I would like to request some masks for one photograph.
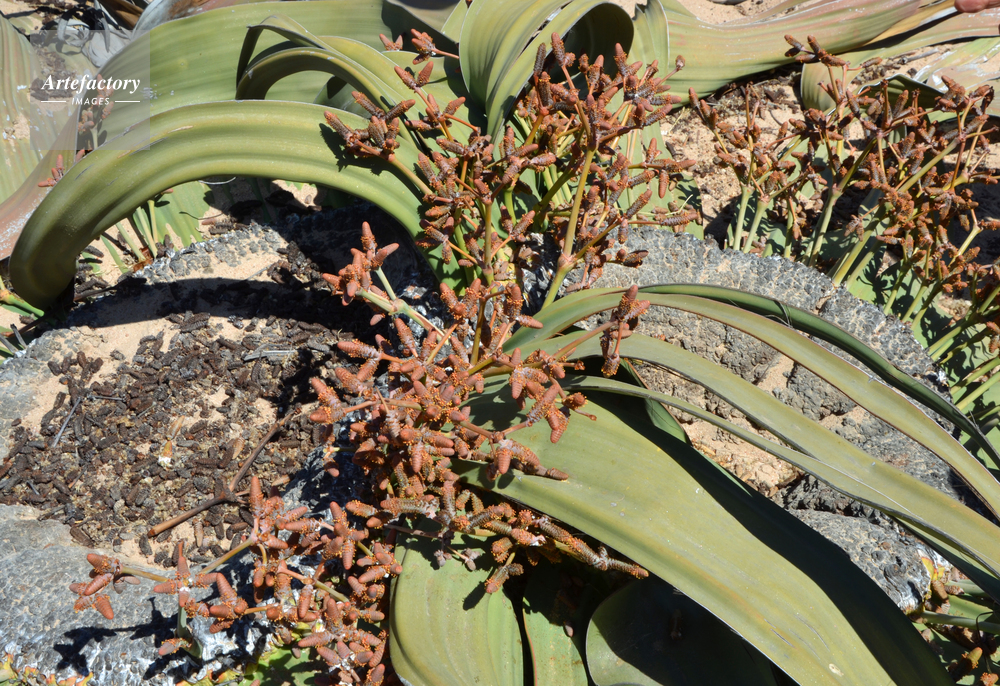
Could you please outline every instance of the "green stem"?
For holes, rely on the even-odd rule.
[[[959,254],[965,254],[972,242],[979,234],[982,230],[977,224],[970,232],[968,236],[959,249]]]
[[[136,223],[137,232],[145,244],[147,249],[152,257],[155,258],[157,251],[155,245],[155,238],[152,234],[144,212],[139,208],[133,213],[133,217],[137,220]]]
[[[952,390],[958,390],[966,387],[971,383],[1000,365],[1000,356],[985,362],[977,367],[965,377],[952,386]]]
[[[219,558],[208,564],[200,570],[200,574],[208,573],[221,565],[228,560],[255,544],[251,537],[244,541]]]
[[[753,246],[759,227],[760,223],[770,205],[770,200],[765,201],[765,196],[759,197],[756,205],[755,212],[746,240],[742,250],[745,253],[749,253]]]
[[[103,243],[110,254],[121,274],[124,275],[129,273],[129,269],[125,264],[118,251],[105,234],[102,234],[101,238]]]
[[[988,335],[988,330],[984,330],[979,332],[966,341],[953,347],[944,357],[940,359],[939,364],[943,365],[952,359],[957,353],[966,348],[973,346]]]
[[[971,313],[951,327],[941,336],[932,343],[927,349],[927,354],[933,359],[940,355],[950,342],[960,335],[973,325],[977,324],[979,320],[975,313]]]
[[[337,600],[348,603],[351,599],[339,592],[331,586],[312,577],[308,577],[299,573],[286,569],[285,573],[303,583],[312,583],[315,587],[324,591]]]
[[[516,216],[514,211],[513,192],[513,184],[504,190],[504,205],[510,218],[512,223],[516,223]]]
[[[391,301],[383,298],[369,291],[359,290],[357,295],[370,302],[383,311],[388,315],[393,315],[402,314],[418,322],[422,327],[428,331],[433,330],[439,334],[444,335],[443,331],[403,301],[396,299]]]
[[[593,158],[596,151],[592,148],[588,148],[586,152],[577,189],[575,195],[571,213],[568,221],[566,234],[562,251],[563,256],[568,258],[572,253],[575,240],[576,226],[578,219],[583,197],[586,191],[586,181]]]
[[[546,167],[543,173],[546,176],[546,180],[549,184],[549,188],[544,197],[535,204],[531,211],[536,212],[533,224],[537,226],[543,219],[545,215],[545,210],[563,187],[565,183],[571,179],[573,175],[573,169],[567,170],[554,181],[550,181],[550,175],[551,167]]]
[[[893,287],[888,297],[883,310],[886,315],[890,314],[906,273],[911,269],[911,261],[905,257],[898,263],[899,267]]]
[[[988,435],[1000,422],[1000,405],[985,410],[981,414],[976,416],[976,421],[979,425],[983,433]]]
[[[0,304],[8,305],[24,311],[38,318],[44,316],[44,311],[34,307],[5,288],[0,283]]]
[[[856,279],[859,274],[857,269],[853,270],[848,278],[847,273],[848,271],[858,258],[861,253],[864,249],[874,232],[873,228],[867,228],[862,234],[850,252],[843,257],[832,278],[834,285],[839,286],[847,277],[848,285]]]
[[[808,262],[808,266],[815,266],[832,216],[832,212],[835,205],[843,193],[836,187],[830,189],[830,194],[825,204],[816,230],[813,235],[813,239]]]
[[[751,193],[750,186],[744,185],[742,189],[738,214],[735,225],[730,227],[730,243],[728,247],[734,250],[741,250],[740,244],[743,234],[743,225],[749,200]]]
[[[487,286],[491,286],[493,282],[492,247],[492,235],[493,231],[492,224],[492,216],[493,202],[491,201],[486,203],[483,218],[484,242],[484,263],[482,268],[482,272]]]
[[[957,140],[953,140],[949,145],[945,147],[942,151],[928,162],[914,175],[908,178],[897,190],[899,192],[904,192],[921,180],[926,173],[944,159],[953,151],[957,144]]]
[[[1000,374],[995,374],[979,385],[970,393],[963,397],[960,401],[956,403],[956,407],[962,412],[966,412],[969,406],[1000,380]]]
[[[483,328],[485,312],[485,300],[481,300],[479,304],[476,327],[474,335],[473,348],[470,359],[471,364],[475,366],[479,360],[479,352],[481,341],[481,335]]]
[[[950,625],[962,628],[978,629],[985,632],[995,634],[1000,634],[1000,624],[979,621],[975,619],[958,616],[925,611],[920,615],[928,624],[945,625]]]
[[[783,252],[784,259],[792,259],[792,242],[795,217],[794,213],[792,200],[789,197],[787,210],[785,236],[785,244]]]
[[[147,208],[149,213],[150,231],[154,242],[163,242],[158,238],[155,205],[155,200],[151,199],[147,201]]]
[[[171,579],[138,568],[127,566],[123,566],[121,569],[121,575],[135,576],[162,583],[171,581]]]
[[[567,265],[571,265],[573,262],[568,262],[557,269],[553,277],[544,301],[543,302],[542,309],[553,303],[564,280],[569,273],[570,269]]]
[[[943,283],[936,283],[927,297],[923,305],[913,318],[912,326],[915,330],[919,326],[924,316],[931,306],[934,300],[940,293],[943,288]]]
[[[465,239],[465,233],[462,227],[461,221],[456,220],[453,237],[458,248],[465,253],[469,253]],[[462,267],[462,272],[465,278],[466,285],[471,284],[475,279],[475,273],[472,267]]]
[[[834,206],[850,183],[853,177],[875,145],[880,144],[878,138],[872,138],[867,144],[863,151],[859,154],[843,179],[830,188],[830,194],[824,207],[818,228],[815,232],[808,264],[814,267],[827,230]],[[842,142],[838,144],[838,148],[842,147]]]
[[[432,189],[423,182],[414,172],[401,162],[393,155],[389,160],[391,164],[405,176],[419,189],[426,195],[433,195]]]
[[[910,320],[919,303],[923,300],[924,296],[928,289],[930,283],[926,280],[922,279],[922,282],[910,305],[901,319],[904,323]]]
[[[398,299],[389,281],[385,275],[381,267],[376,269],[376,274],[390,299],[394,301]]]
[[[999,283],[983,301],[979,306],[978,309],[980,313],[985,313],[986,309],[989,308],[1000,292],[1000,285]]]

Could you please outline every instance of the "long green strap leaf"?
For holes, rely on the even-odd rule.
[[[785,16],[754,23],[750,26],[737,23],[713,25],[673,10],[675,0],[649,0],[645,12],[655,14],[657,4],[666,12],[670,36],[669,47],[665,54],[660,47],[654,54],[630,54],[631,58],[648,62],[658,58],[661,65],[672,65],[678,55],[685,56],[687,67],[670,79],[672,91],[685,95],[690,87],[703,97],[736,79],[791,63],[792,59],[785,56],[786,45],[782,37],[788,33],[801,40],[808,34],[814,34],[823,48],[834,54],[858,48],[919,11],[921,3],[910,0],[893,0],[875,3],[864,0],[840,0],[836,2],[820,2]]]
[[[908,400],[888,387],[876,381],[865,372],[790,328],[753,313],[734,306],[693,296],[648,293],[653,305],[675,308],[719,321],[761,340],[828,382],[866,410],[895,427],[948,462],[994,513],[1000,512],[1000,485],[984,466],[965,450],[959,442]]]
[[[655,401],[691,414],[807,472],[841,492],[898,519],[915,530],[936,549],[966,570],[980,569],[983,573],[976,575],[977,582],[994,595],[1000,595],[1000,576],[989,570],[1000,567],[1000,547],[996,527],[979,515],[938,490],[879,460],[859,459],[858,451],[843,451],[835,444],[823,453],[797,451],[765,438],[687,402],[664,393],[596,376],[568,375],[562,386],[568,391],[578,390],[611,392]]]
[[[3,66],[3,71],[0,75],[0,114],[3,114],[0,141],[3,163],[0,167],[0,202],[10,196],[20,185],[36,165],[40,157],[38,146],[32,146],[29,121],[41,117],[33,117],[29,91],[26,87],[31,84],[33,73],[37,72],[37,61],[28,40],[4,17],[0,14],[0,62]]]
[[[522,600],[523,623],[531,655],[534,684],[558,684],[562,686],[594,686],[588,675],[588,666],[585,655],[586,628],[600,600],[598,590],[591,578],[584,577],[585,585],[582,590],[566,592],[565,573],[578,571],[571,565],[557,565],[544,561],[532,569]]]
[[[622,588],[604,601],[593,615],[587,633],[587,667],[598,686],[693,686],[705,684],[724,684],[738,673],[740,686],[776,686],[770,662],[703,608],[659,579],[647,577]]]
[[[930,686],[951,683],[933,655],[888,597],[832,544],[768,500],[740,484],[693,449],[645,423],[643,404],[592,393],[587,409],[598,418],[593,422],[578,417],[556,445],[549,442],[549,427],[543,422],[516,433],[517,440],[532,446],[543,464],[571,474],[567,482],[509,473],[495,482],[489,480],[481,464],[454,462],[468,481],[537,509],[605,543],[667,581],[725,622],[800,684],[820,685],[923,684]],[[472,421],[487,428],[505,428],[520,419],[504,385],[496,383],[472,407]]]
[[[254,25],[279,12],[321,34],[332,33],[380,47],[379,33],[397,34],[404,29],[398,17],[388,16],[380,2],[359,3],[354,0],[316,0],[309,2],[265,2],[218,9],[166,23],[136,37],[128,46],[109,61],[107,70],[123,78],[140,78],[153,84],[156,97],[149,103],[153,115],[180,106],[233,99],[237,85],[235,74],[248,25]],[[70,135],[54,145],[55,150],[43,157],[30,176],[0,208],[0,260],[8,256],[30,216],[49,190],[36,185],[50,176],[58,154],[62,154],[67,167],[71,166],[76,146],[76,126],[69,125],[65,128]],[[271,99],[310,102],[328,77],[318,74],[304,74],[283,81],[269,92]],[[118,132],[138,122],[136,108],[120,107],[113,109],[105,124]],[[271,49],[283,40],[277,35],[261,39],[257,47],[262,51]],[[8,66],[16,64],[15,60],[3,58],[4,77]]]
[[[938,413],[971,436],[985,454],[988,466],[994,469],[1000,468],[1000,454],[972,421],[952,404],[900,370],[873,349],[839,327],[818,316],[795,307],[787,306],[774,299],[728,288],[693,284],[672,284],[643,288],[643,292],[692,295],[734,305],[769,318],[788,323],[793,328],[837,346],[863,363],[885,382]]]
[[[633,31],[631,19],[621,7],[604,0],[535,0],[531,2],[478,2],[470,7],[462,27],[460,61],[463,77],[469,91],[486,111],[490,133],[495,141],[501,133],[506,116],[532,73],[537,49],[544,42],[551,48],[551,33],[566,37],[572,29],[573,35],[568,38],[567,50],[577,54],[586,53],[592,58],[603,53],[610,63],[616,41],[628,50],[631,44]]]
[[[339,77],[367,96],[376,104],[387,109],[404,100],[410,99],[414,94],[404,86],[394,71],[396,64],[382,53],[363,41],[340,36],[317,37],[291,18],[276,14],[258,25],[249,27],[237,71],[237,99],[263,99],[277,82],[291,75],[311,71],[323,72]],[[284,49],[280,46],[260,53],[251,59],[263,31],[270,31],[288,40],[293,47]],[[417,108],[423,112],[423,102]]]
[[[241,56],[241,67],[238,71],[237,99],[264,99],[273,86],[287,77],[308,72],[326,73],[340,79],[354,89],[361,92],[374,103],[386,110],[405,100],[412,100],[413,93],[404,86],[394,71],[395,63],[363,42],[339,37],[316,37],[287,17],[275,16],[260,25],[251,28]],[[290,40],[296,47],[261,54],[244,65],[257,41],[257,32],[265,29],[270,30]],[[405,125],[402,135],[408,136],[415,145],[421,145],[418,135]],[[415,106],[417,112],[424,113],[427,105],[417,99]],[[371,115],[362,109],[363,116]]]
[[[669,284],[643,287],[640,292],[655,304],[695,312],[733,326],[765,342],[817,374],[867,410],[923,444],[949,463],[995,513],[1000,507],[1000,487],[993,476],[952,437],[917,408],[893,392],[877,384],[871,384],[868,375],[815,343],[770,320],[774,319],[835,345],[857,358],[887,383],[938,412],[972,436],[988,455],[1000,463],[1000,455],[973,423],[951,404],[902,372],[868,346],[838,327],[813,314],[785,305],[774,299],[726,288],[693,284]],[[526,347],[614,304],[623,290],[601,290],[572,295],[557,301],[537,317],[544,325],[542,329],[521,329],[508,341],[507,348]],[[711,300],[719,307],[707,305]]]
[[[98,149],[76,164],[43,201],[28,222],[11,258],[11,277],[18,294],[39,306],[51,301],[73,279],[78,253],[104,230],[131,213],[140,203],[171,186],[215,175],[253,176],[316,183],[372,200],[397,219],[414,236],[419,234],[419,201],[412,187],[402,174],[381,160],[347,159],[338,136],[324,124],[324,108],[310,104],[263,101],[208,103],[170,110],[151,119],[152,142],[147,149],[141,135],[134,135],[136,147],[123,151]],[[404,139],[396,155],[412,166],[416,153]],[[339,116],[350,126],[361,126],[363,119],[342,111]],[[126,144],[132,132],[124,136]]]
[[[962,13],[951,16],[918,31],[876,42],[859,50],[838,55],[855,66],[878,55],[887,58],[941,43],[949,43],[973,37],[995,37],[997,22],[1000,18],[1000,11],[994,9],[974,14]],[[829,80],[829,71],[821,64],[805,64],[802,70],[800,92],[805,106],[826,110],[833,106],[833,101],[817,84]],[[927,107],[933,106],[934,98],[941,94],[939,90],[925,83],[920,85],[921,104]],[[906,86],[893,87],[890,82],[890,92],[894,100]],[[970,88],[983,80],[972,78],[964,81],[962,85]],[[975,56],[970,55],[959,64],[970,64]],[[998,114],[997,108],[991,106],[988,111],[992,114]],[[962,50],[970,43],[963,43],[957,50]]]
[[[139,37],[108,63],[115,73],[124,75],[141,74],[147,66],[157,97],[151,101],[152,115],[180,106],[234,99],[237,82],[236,74],[248,27],[259,24],[273,15],[280,14],[320,35],[332,34],[365,42],[373,47],[380,46],[379,33],[392,33],[393,27],[387,25],[379,2],[359,3],[353,0],[316,0],[312,2],[265,2],[218,9],[187,18],[166,23]],[[287,80],[270,92],[271,99],[310,102],[326,77],[314,75],[305,81]],[[260,36],[256,46],[259,51],[269,50],[285,41],[280,35]],[[116,108],[109,117],[129,117],[128,108]]]

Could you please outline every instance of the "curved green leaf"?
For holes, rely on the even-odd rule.
[[[462,25],[469,7],[468,3],[461,0],[385,0],[389,4],[399,7],[429,28],[447,38],[454,43],[458,43]]]
[[[973,14],[963,13],[950,16],[919,31],[876,42],[859,50],[838,55],[855,66],[876,56],[887,58],[942,43],[947,43],[975,37],[996,37],[996,25],[1000,19],[1000,11],[995,9]],[[800,93],[805,106],[826,110],[833,106],[833,101],[819,86],[820,82],[829,81],[829,71],[821,64],[805,64],[802,70]],[[921,83],[921,104],[926,107],[933,107],[934,99],[942,93],[933,86]],[[983,82],[984,78],[977,78],[973,71],[966,71],[964,79],[959,77],[963,85],[970,88]],[[893,99],[905,88],[913,89],[899,81],[898,85],[890,83]],[[969,64],[976,58],[975,51],[959,57],[961,65]],[[957,49],[964,52],[978,40]],[[987,46],[996,40],[982,42],[976,47]],[[990,107],[989,112],[996,115],[998,111],[996,107]],[[937,70],[932,68],[931,73]]]
[[[594,376],[568,376],[563,386],[567,390],[597,390],[651,400],[689,413],[807,472],[841,492],[896,518],[917,532],[935,548],[961,566],[991,593],[1000,595],[1000,582],[995,571],[997,562],[997,534],[992,524],[940,491],[878,460],[872,460],[856,449],[845,449],[842,442],[828,442],[827,450],[794,450],[736,425],[694,405],[660,392]],[[763,421],[764,412],[746,414],[756,421]],[[794,423],[798,414],[789,409],[786,421]],[[814,446],[821,446],[823,436],[819,436]],[[827,431],[817,424],[813,430]],[[992,562],[983,560],[992,557]]]
[[[415,110],[422,113],[427,107],[400,80],[395,71],[396,66],[412,67],[411,60],[415,54],[401,51],[379,52],[363,42],[336,36],[316,37],[287,17],[275,16],[262,23],[249,29],[237,73],[239,83],[235,99],[263,99],[277,82],[291,75],[307,71],[317,71],[336,76],[386,110],[405,100],[415,100]],[[283,36],[297,47],[263,53],[251,59],[259,34],[266,29]],[[445,103],[462,95],[462,91],[456,92],[450,86],[458,81],[439,76],[424,88],[432,94],[437,93]],[[439,75],[445,71],[444,60],[438,57],[434,62]]]
[[[983,465],[970,455],[958,441],[906,399],[888,387],[876,382],[866,373],[833,353],[787,327],[755,314],[727,304],[686,295],[655,294],[655,290],[644,291],[655,306],[671,307],[710,318],[733,327],[759,339],[825,380],[874,415],[898,429],[948,462],[994,513],[1000,512],[1000,485]]]
[[[593,58],[603,53],[610,62],[616,41],[628,50],[632,41],[632,21],[621,7],[604,0],[534,0],[526,3],[496,2],[477,2],[470,7],[462,27],[460,59],[462,74],[469,92],[486,111],[490,134],[497,139],[507,114],[532,73],[537,47],[543,43],[549,44],[552,32],[567,37],[567,50],[579,54],[585,52]]]
[[[396,549],[404,551],[400,561],[404,571],[392,584],[389,636],[392,664],[399,676],[410,686],[466,686],[470,684],[488,684],[492,686],[518,686],[523,683],[523,648],[517,619],[511,602],[504,593],[486,594],[484,584],[489,574],[484,570],[469,571],[458,559],[449,560],[441,569],[435,569],[434,553],[441,550],[441,543],[435,539],[409,535]],[[456,541],[462,549],[479,549],[486,560],[490,553],[472,537],[456,535]]]
[[[653,46],[655,52],[642,54],[633,51],[629,57],[647,62],[658,59],[661,65],[672,65],[677,56],[683,55],[688,65],[669,81],[674,92],[686,94],[689,88],[704,96],[735,80],[793,62],[784,54],[787,48],[782,36],[790,34],[802,40],[806,34],[813,34],[826,51],[837,53],[858,48],[920,11],[920,3],[906,0],[873,3],[866,0],[841,0],[837,2],[820,2],[787,15],[746,24],[735,23],[712,25],[674,9],[678,3],[665,0],[649,0],[644,11],[648,17],[645,21],[659,22],[657,6],[666,14],[667,22],[666,53],[662,44]]]
[[[258,26],[250,27],[241,57],[237,75],[239,83],[236,94],[236,99],[263,99],[274,85],[287,77],[308,72],[320,72],[336,77],[366,95],[371,101],[388,110],[413,95],[402,83],[394,70],[395,64],[381,53],[359,41],[338,37],[317,38],[292,20],[281,16],[274,16]],[[264,54],[248,62],[261,31],[266,29],[272,31],[286,38],[299,47],[286,49]],[[418,138],[408,127],[404,127],[405,133],[419,146]],[[426,106],[420,101],[416,109],[422,113]]]
[[[414,236],[419,232],[419,200],[403,174],[380,160],[346,159],[337,136],[324,125],[324,108],[309,104],[263,101],[246,101],[197,105],[171,110],[150,119],[153,142],[147,147],[141,135],[130,132],[123,137],[127,146],[130,137],[136,138],[135,147],[124,151],[96,150],[74,165],[34,212],[16,246],[11,261],[11,277],[16,291],[29,302],[43,304],[52,300],[74,277],[76,255],[102,231],[132,212],[140,203],[171,186],[215,175],[253,176],[316,183],[372,200],[397,219]],[[405,138],[396,152],[401,161],[413,165],[416,153]],[[361,119],[345,111],[339,115],[348,125],[361,126]]]
[[[37,69],[37,58],[27,39],[4,17],[0,16],[0,136],[0,260],[8,257],[20,232],[31,213],[49,189],[37,185],[50,177],[61,153],[66,165],[72,164],[76,141],[76,122],[66,122],[61,132],[56,127],[58,120],[45,116],[31,103],[29,86]]]
[[[596,589],[589,584],[585,586],[579,599],[570,598],[563,581],[568,575],[553,564],[544,561],[532,570],[523,598],[523,615],[525,631],[529,643],[535,684],[558,684],[562,686],[587,686],[591,683],[584,660],[586,627],[599,601]]]
[[[731,305],[783,323],[805,333],[835,345],[854,356],[887,383],[939,413],[971,436],[986,453],[991,467],[1000,463],[1000,455],[973,423],[953,405],[901,371],[868,346],[838,327],[817,316],[771,298],[748,293],[734,289],[696,284],[668,284],[643,287],[640,292],[644,294],[689,295]],[[923,436],[930,432],[937,437],[938,454],[950,462],[949,455],[954,455],[958,462],[955,466],[967,479],[976,481],[975,490],[994,494],[990,500],[998,502],[996,481],[960,454],[966,451],[921,412],[919,417],[901,405],[883,389],[875,391],[881,401],[889,400],[910,418],[890,420],[880,405],[868,402],[867,374],[863,379],[856,368],[846,369],[844,361],[834,362],[832,352],[820,353],[821,346],[802,344],[795,340],[795,347],[803,347],[831,362],[850,375],[850,382],[838,374],[818,374],[877,416],[881,417],[906,433],[917,428],[907,422],[920,423]],[[542,329],[520,329],[509,341],[508,348],[527,347],[608,306],[609,301],[601,300],[602,306],[597,306],[597,296],[614,293],[619,297],[622,291],[592,289],[583,293],[570,295],[557,301],[536,317],[544,324]],[[794,359],[787,346],[780,350]],[[763,327],[761,320],[756,320],[752,327]],[[767,328],[777,334],[772,321]]]
[[[378,2],[357,3],[353,0],[316,0],[311,2],[263,2],[213,10],[194,16],[168,22],[136,37],[126,48],[109,61],[108,69],[124,78],[149,78],[157,95],[150,104],[152,114],[187,105],[234,99],[236,84],[235,73],[248,25],[257,24],[278,11],[320,33],[334,33],[380,47],[378,33],[400,33],[404,27],[385,13]],[[0,259],[8,256],[32,212],[49,190],[36,185],[50,176],[58,154],[62,154],[67,167],[71,166],[76,146],[74,124],[65,128],[73,135],[61,137],[54,150],[37,163],[31,175],[0,208]],[[284,80],[269,92],[269,98],[310,102],[328,78],[318,74],[303,74]],[[113,109],[106,123],[110,129],[120,131],[137,122],[135,115],[138,110],[121,107]],[[283,41],[280,36],[261,39],[258,47],[263,51],[270,50]],[[4,77],[8,72],[7,66],[17,62],[4,56]],[[170,221],[169,217],[158,213],[158,224]]]
[[[187,18],[168,22],[137,38],[108,63],[121,75],[140,73],[146,63],[157,95],[150,104],[154,115],[173,108],[192,104],[234,99],[237,82],[236,75],[242,48],[250,26],[259,24],[271,16],[279,13],[317,34],[335,33],[339,36],[364,42],[374,47],[381,46],[378,33],[391,33],[394,29],[385,23],[380,2],[359,3],[353,0],[316,0],[312,2],[264,2],[217,9]],[[310,102],[327,76],[311,75],[300,80],[286,80],[269,93],[272,99]],[[256,46],[261,53],[283,44],[285,39],[276,34],[261,37]],[[128,108],[117,108],[109,117],[128,117]]]
[[[0,63],[4,67],[0,79],[0,139],[3,163],[0,167],[0,201],[4,200],[16,190],[35,167],[40,157],[38,146],[32,146],[29,121],[33,119],[29,87],[33,74],[33,68],[37,69],[36,59],[28,40],[4,17],[0,14]]]
[[[818,316],[795,307],[787,306],[775,299],[727,288],[694,284],[672,284],[651,287],[642,291],[669,294],[673,293],[697,296],[721,302],[726,302],[769,318],[786,323],[793,328],[837,346],[863,363],[877,376],[888,384],[940,414],[970,436],[984,452],[989,466],[995,469],[1000,467],[1000,454],[972,421],[952,404],[900,370],[874,350],[842,329]]]
[[[390,107],[407,98],[411,93],[400,81],[394,72],[392,62],[365,42],[339,36],[320,38],[315,36],[304,27],[288,17],[276,15],[255,26],[249,27],[237,70],[237,99],[263,98],[275,83],[291,74],[311,70],[321,71],[335,75],[354,85],[377,104]],[[288,49],[262,53],[255,60],[249,60],[264,30],[269,30],[292,42],[299,50]],[[329,56],[329,64],[325,65],[313,59],[297,69],[295,56],[314,57],[322,54]]]
[[[737,674],[740,686],[776,686],[770,662],[709,612],[659,579],[647,578],[628,585],[604,601],[591,619],[587,634],[587,666],[597,686],[701,686],[705,684],[726,684]]]
[[[237,99],[263,99],[278,81],[310,70],[335,76],[313,101],[356,113],[367,118],[368,113],[354,101],[352,91],[359,90],[371,100],[387,110],[404,100],[415,100],[415,112],[424,113],[427,105],[403,85],[394,69],[400,67],[413,71],[412,61],[416,53],[401,51],[379,52],[363,42],[336,36],[316,37],[288,17],[277,15],[249,29],[237,71]],[[435,71],[423,90],[443,105],[467,94],[464,85],[454,70],[449,75],[444,58],[433,58]],[[261,33],[267,29],[289,40],[294,47],[269,50],[251,59]],[[466,102],[455,110],[455,116],[476,125],[485,123],[481,110],[472,111],[467,97]],[[417,135],[407,127],[405,132],[419,145]]]
[[[587,409],[598,418],[593,422],[577,418],[556,445],[549,442],[549,426],[537,424],[515,434],[518,441],[531,445],[544,465],[570,473],[570,480],[564,482],[512,473],[490,482],[482,464],[454,462],[466,480],[537,509],[605,543],[672,584],[723,621],[801,684],[925,684],[929,686],[951,683],[922,640],[886,595],[832,544],[762,496],[744,486],[688,446],[654,428],[643,419],[644,407],[625,398],[591,394]],[[494,382],[472,407],[472,421],[487,428],[509,427],[519,420],[504,384]]]
[[[388,109],[406,98],[406,94],[399,91],[391,84],[374,76],[370,71],[344,59],[343,54],[338,51],[316,48],[298,48],[285,50],[266,56],[251,64],[250,71],[241,79],[235,99],[263,99],[274,84],[290,75],[308,71],[321,72],[342,78],[382,107]],[[362,44],[357,44],[380,58],[372,49]],[[385,61],[391,69],[392,62]]]
[[[858,484],[869,486],[889,501],[905,521],[937,533],[936,538],[954,542],[964,553],[963,557],[971,558],[1000,579],[1000,532],[987,520],[955,500],[893,467],[871,457],[846,440],[818,423],[805,421],[801,414],[785,405],[770,394],[714,363],[674,345],[636,334],[621,342],[621,356],[645,361],[672,369],[711,391],[795,449],[837,468],[844,475],[850,474]],[[601,355],[599,341],[592,339],[583,343],[571,354],[570,359]],[[1000,591],[1000,582],[993,581],[993,588]],[[551,346],[556,349],[559,343],[552,341]],[[852,496],[856,489],[844,491]]]

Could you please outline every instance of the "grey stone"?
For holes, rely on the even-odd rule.
[[[932,555],[915,538],[901,533],[892,527],[856,517],[847,517],[829,512],[804,510],[796,510],[793,514],[846,552],[850,559],[878,584],[904,612],[913,611],[922,605],[923,596],[931,580],[929,571],[920,559]]]
[[[176,601],[174,597],[151,594],[152,582],[143,580],[140,586],[128,586],[124,596],[110,595],[116,618],[107,621],[92,610],[75,614],[73,607],[75,597],[66,589],[70,583],[87,580],[92,567],[86,560],[84,550],[71,539],[68,526],[53,521],[37,521],[39,511],[21,506],[0,506],[0,651],[14,654],[16,666],[38,666],[45,674],[54,674],[59,678],[94,673],[93,683],[105,686],[130,686],[141,683],[166,684],[191,671],[186,657],[161,658],[156,654],[159,643],[172,636],[176,621]]]

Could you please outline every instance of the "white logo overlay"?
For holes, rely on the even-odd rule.
[[[142,149],[149,144],[149,118],[152,113],[151,101],[156,97],[150,79],[149,36],[135,38],[122,31],[93,31],[81,23],[59,31],[39,31],[29,37],[35,58],[30,82],[18,88],[30,101],[27,107],[32,147],[41,152],[55,151],[72,152],[77,158],[98,147],[122,150]]]

